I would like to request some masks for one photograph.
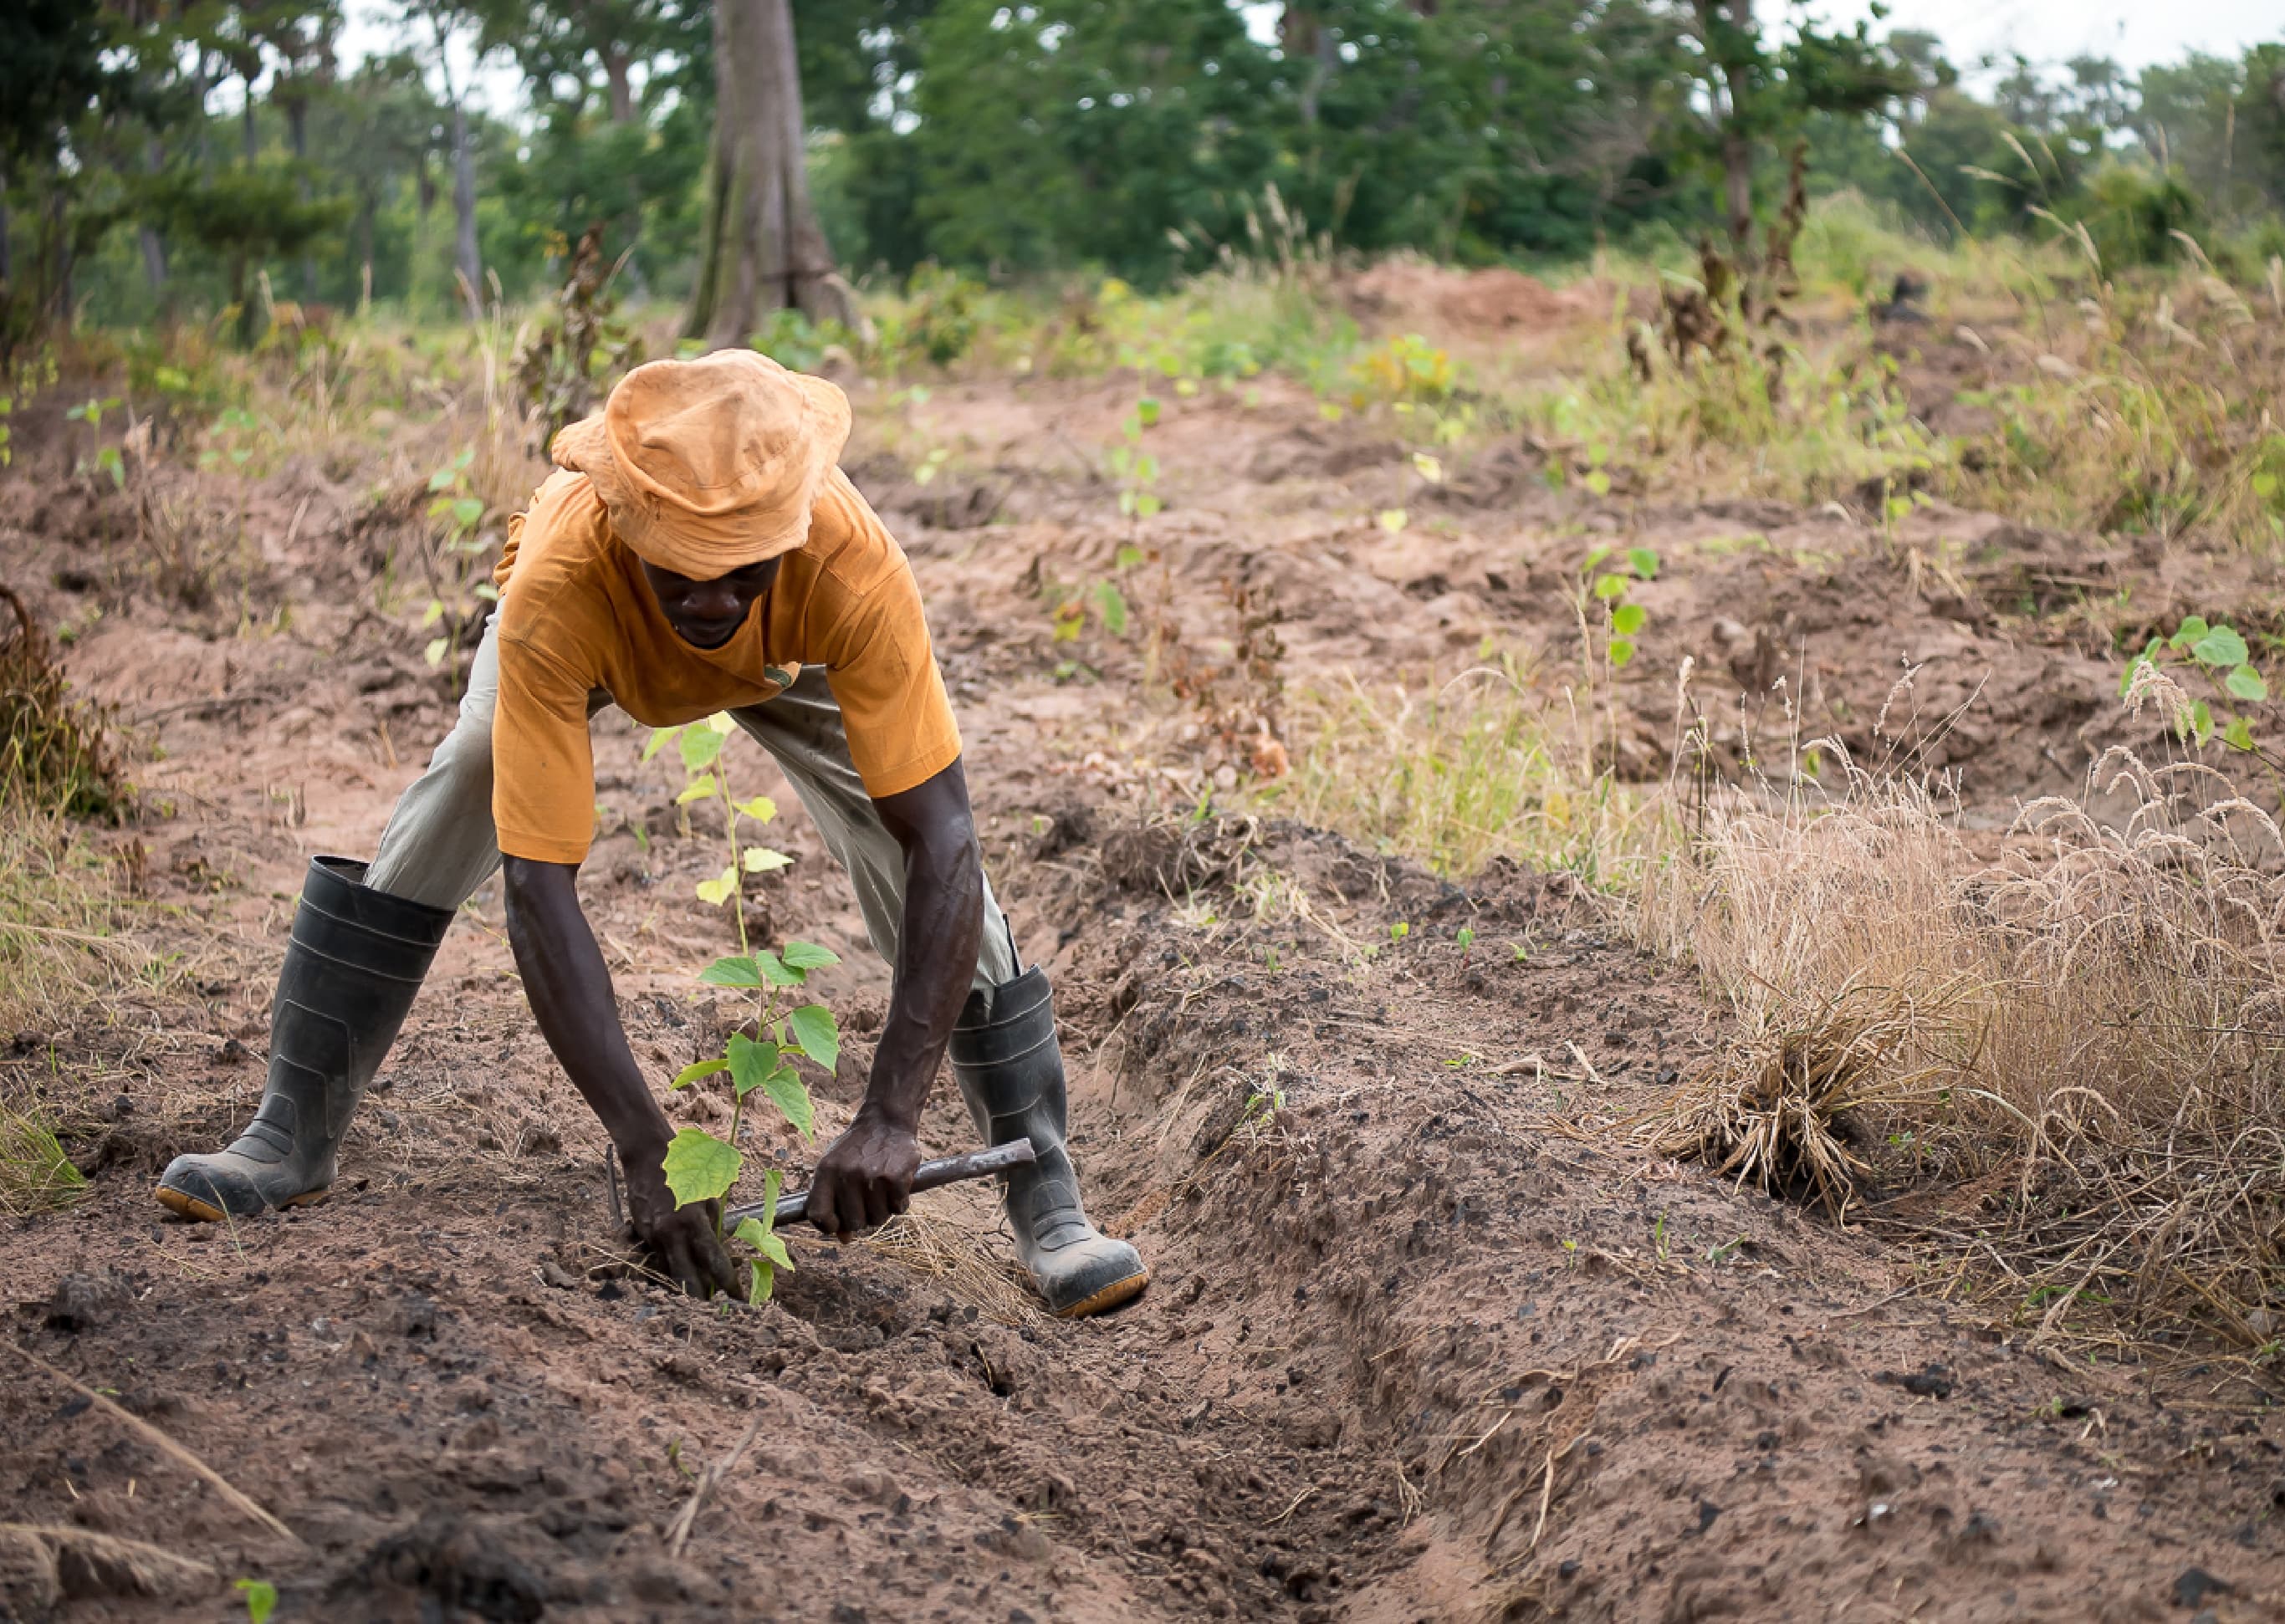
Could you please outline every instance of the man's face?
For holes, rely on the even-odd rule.
[[[671,628],[685,641],[699,648],[716,649],[727,643],[743,624],[754,603],[766,593],[777,575],[781,560],[772,558],[711,580],[696,580],[645,561],[642,571]]]

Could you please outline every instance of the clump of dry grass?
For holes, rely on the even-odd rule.
[[[2116,750],[2097,763],[2083,797],[2043,799],[2022,809],[1997,864],[1975,860],[1936,800],[1917,787],[1849,773],[1846,789],[1829,800],[1719,808],[1693,848],[1646,886],[1639,919],[1648,943],[1693,960],[1737,1010],[1739,1032],[1721,1061],[1660,1110],[1622,1126],[1638,1142],[1847,1212],[1870,1183],[1936,1185],[1942,1216],[1918,1228],[1975,1261],[1962,1277],[2049,1335],[2069,1329],[2167,1337],[2188,1325],[2256,1353],[2278,1353],[2285,1305],[2285,838],[2269,816],[2198,764],[2154,768]]]
[[[101,711],[73,697],[52,645],[23,600],[11,588],[0,584],[0,804],[62,811],[78,816],[114,814],[122,808],[129,796],[118,755]]]
[[[116,1596],[164,1597],[211,1589],[219,1580],[210,1565],[148,1543],[73,1526],[0,1522],[0,1596],[11,1591],[45,1612],[75,1597]]]

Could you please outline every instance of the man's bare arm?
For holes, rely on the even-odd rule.
[[[891,1000],[864,1101],[848,1129],[828,1147],[817,1169],[805,1216],[821,1229],[843,1236],[879,1225],[907,1209],[912,1179],[921,1159],[915,1136],[922,1109],[973,981],[981,937],[984,890],[980,855],[962,765],[957,761],[918,787],[874,802],[884,824],[904,852],[906,880],[904,911]]]
[[[610,1134],[628,1177],[631,1213],[637,1233],[685,1290],[703,1297],[712,1291],[735,1291],[733,1267],[714,1231],[714,1203],[678,1209],[661,1173],[670,1127],[629,1047],[617,1015],[609,974],[577,897],[577,867],[507,857],[503,867],[509,938],[536,1020],[561,1065]]]

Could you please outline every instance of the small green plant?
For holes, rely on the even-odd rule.
[[[723,812],[727,862],[721,874],[694,887],[701,902],[732,907],[741,951],[711,962],[697,977],[707,986],[752,993],[756,1037],[734,1031],[722,1055],[687,1066],[671,1082],[677,1091],[726,1073],[731,1087],[732,1118],[726,1141],[697,1127],[682,1127],[668,1146],[663,1173],[679,1206],[724,1198],[737,1183],[744,1162],[738,1143],[747,1098],[758,1090],[805,1141],[813,1138],[814,1104],[791,1059],[802,1054],[830,1073],[838,1062],[839,1035],[836,1018],[823,1003],[793,1004],[811,973],[839,962],[837,954],[816,944],[789,939],[775,953],[751,945],[742,906],[743,876],[781,869],[791,862],[782,852],[743,840],[741,824],[770,822],[777,811],[769,796],[739,799],[730,788],[722,752],[735,721],[726,712],[702,723],[655,731],[644,752],[647,760],[669,742],[675,742],[687,779],[678,804],[713,800]],[[748,1300],[758,1305],[770,1297],[776,1272],[794,1267],[781,1238],[773,1234],[772,1212],[783,1176],[773,1167],[765,1172],[762,1217],[742,1220],[734,1236],[752,1249]]]
[[[2120,679],[2119,695],[2127,697],[2143,667],[2169,677],[2175,713],[2171,719],[2179,736],[2203,748],[2217,736],[2230,749],[2250,754],[2260,753],[2249,717],[2236,707],[2262,704],[2269,696],[2265,679],[2250,663],[2250,652],[2243,636],[2233,627],[2193,616],[2186,617],[2170,638],[2152,637],[2145,648],[2128,662]],[[2182,685],[2187,678],[2206,689],[2210,697],[2196,696]]]
[[[436,527],[437,546],[422,559],[432,592],[420,623],[422,630],[434,632],[424,650],[424,658],[432,668],[452,660],[457,686],[459,653],[472,627],[479,626],[499,594],[490,578],[471,578],[476,561],[488,545],[478,530],[486,511],[485,502],[475,493],[469,476],[475,449],[465,446],[452,461],[429,475],[428,516]]]
[[[1054,602],[1052,639],[1057,643],[1077,642],[1084,631],[1090,611],[1106,632],[1118,639],[1127,636],[1132,619],[1129,601],[1121,584],[1148,557],[1142,548],[1130,545],[1121,546],[1114,557],[1114,575],[1089,582],[1050,587],[1045,595]]]
[[[1637,654],[1636,637],[1647,620],[1647,610],[1629,596],[1636,584],[1654,579],[1660,567],[1659,554],[1648,547],[1628,548],[1610,570],[1598,568],[1613,556],[1614,548],[1600,545],[1589,553],[1582,568],[1582,580],[1589,582],[1586,592],[1604,609],[1605,655],[1611,668],[1624,668]]]
[[[101,428],[105,414],[117,411],[122,404],[118,397],[91,398],[66,411],[67,420],[85,423],[90,432],[90,451],[76,461],[75,472],[82,475],[98,471],[108,475],[116,489],[123,487],[125,478],[123,455],[119,446],[101,443]]]
[[[279,1598],[276,1586],[267,1581],[241,1577],[235,1581],[234,1588],[242,1598],[250,1624],[266,1624],[275,1610]]]
[[[1119,484],[1118,507],[1121,515],[1137,521],[1151,517],[1162,510],[1164,503],[1156,488],[1160,468],[1157,457],[1142,449],[1146,434],[1160,421],[1161,405],[1157,397],[1143,396],[1121,424],[1122,443],[1112,448],[1109,456],[1110,467]]]
[[[1350,373],[1350,405],[1360,410],[1376,401],[1435,404],[1449,398],[1457,384],[1457,370],[1449,353],[1417,334],[1393,335],[1351,364]]]

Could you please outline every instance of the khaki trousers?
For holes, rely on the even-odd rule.
[[[390,817],[365,883],[380,890],[441,908],[455,909],[501,866],[493,815],[492,723],[499,687],[498,627],[491,622],[483,632],[455,725],[420,777],[404,791]],[[873,946],[893,967],[902,923],[905,880],[903,851],[884,826],[851,759],[842,715],[821,666],[805,666],[793,686],[764,704],[731,712],[742,731],[766,749],[781,769],[852,883]],[[1012,980],[1020,973],[1009,929],[985,880],[982,944],[972,985],[985,991]],[[600,690],[590,696],[590,717],[612,703]]]

